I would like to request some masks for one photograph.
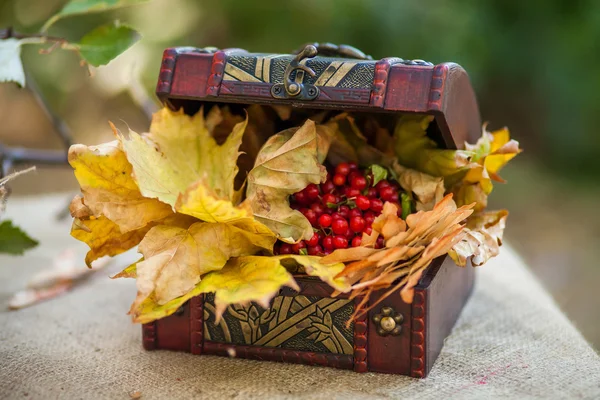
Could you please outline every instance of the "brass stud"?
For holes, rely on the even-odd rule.
[[[402,314],[396,313],[394,309],[390,307],[382,307],[379,312],[372,317],[372,321],[376,324],[377,328],[377,333],[381,336],[385,336],[389,335],[396,336],[400,334],[402,329],[401,325],[404,319]]]

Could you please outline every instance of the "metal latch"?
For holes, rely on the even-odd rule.
[[[314,70],[305,65],[301,64],[303,60],[315,57],[318,53],[317,48],[313,45],[307,45],[290,63],[286,68],[284,74],[284,84],[274,84],[271,89],[271,93],[274,98],[285,99],[314,100],[319,94],[319,88],[311,84],[302,84],[305,72],[312,77],[316,76]],[[291,78],[291,73],[297,71],[294,81]]]

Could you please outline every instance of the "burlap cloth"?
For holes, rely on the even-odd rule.
[[[86,249],[68,236],[70,221],[58,223],[53,219],[54,213],[67,203],[68,194],[36,198],[10,198],[8,215],[41,241],[41,246],[22,257],[0,257],[0,399],[19,398],[50,399],[129,399],[129,393],[138,389],[143,399],[236,398],[286,399],[291,398],[317,399],[408,398],[600,398],[600,359],[556,306],[552,300],[509,247],[504,248],[502,255],[478,271],[476,288],[428,378],[421,380],[398,376],[371,373],[363,374],[326,368],[185,354],[164,351],[146,352],[141,348],[141,326],[132,324],[125,313],[135,294],[134,280],[111,280],[106,278],[128,260],[98,273],[82,285],[59,298],[19,311],[7,311],[5,306],[12,294],[26,285],[32,275],[50,264],[50,260],[66,247],[73,247],[83,256]]]

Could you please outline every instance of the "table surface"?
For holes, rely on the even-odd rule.
[[[475,290],[427,379],[422,380],[399,376],[370,373],[363,374],[327,368],[216,357],[164,351],[146,352],[141,348],[141,326],[132,324],[126,312],[135,295],[135,281],[125,279],[112,281],[107,277],[135,258],[135,253],[125,254],[72,290],[62,296],[19,311],[8,311],[6,305],[14,293],[23,288],[35,273],[51,266],[53,258],[66,248],[73,248],[83,262],[86,247],[69,236],[70,220],[57,222],[55,216],[68,202],[70,194],[63,193],[42,197],[10,198],[6,215],[40,241],[40,246],[21,257],[0,256],[0,398],[60,399],[129,399],[131,391],[140,391],[143,399],[224,398],[299,399],[460,398],[600,398],[600,358],[561,312],[520,259],[509,247],[504,247],[501,255],[478,270]]]

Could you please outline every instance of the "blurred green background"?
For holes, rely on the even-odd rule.
[[[38,54],[39,45],[23,49],[24,64],[55,111],[69,124],[76,142],[95,144],[112,138],[106,120],[124,120],[136,131],[145,131],[149,122],[139,103],[143,93],[151,94],[155,86],[163,48],[182,45],[193,46],[239,47],[259,52],[289,52],[302,44],[315,41],[350,44],[377,58],[392,56],[426,59],[433,62],[454,61],[466,67],[477,93],[483,118],[493,129],[506,125],[526,150],[503,171],[509,185],[496,185],[490,205],[511,210],[506,240],[517,249],[569,317],[596,348],[600,348],[600,325],[599,310],[600,258],[600,179],[600,136],[597,131],[600,121],[600,1],[591,0],[487,0],[361,1],[357,0],[233,1],[154,0],[142,5],[112,12],[65,19],[53,26],[49,34],[75,40],[99,23],[118,18],[140,31],[144,38],[108,66],[93,70],[91,77],[79,64],[76,54],[58,50],[46,55]],[[61,144],[49,122],[28,91],[11,84],[0,84],[0,142],[9,145],[59,149]],[[19,32],[34,32],[65,3],[60,0],[0,0],[0,28],[12,26]],[[40,169],[36,175],[17,180],[12,190],[17,194],[35,194],[77,188],[70,169]]]

